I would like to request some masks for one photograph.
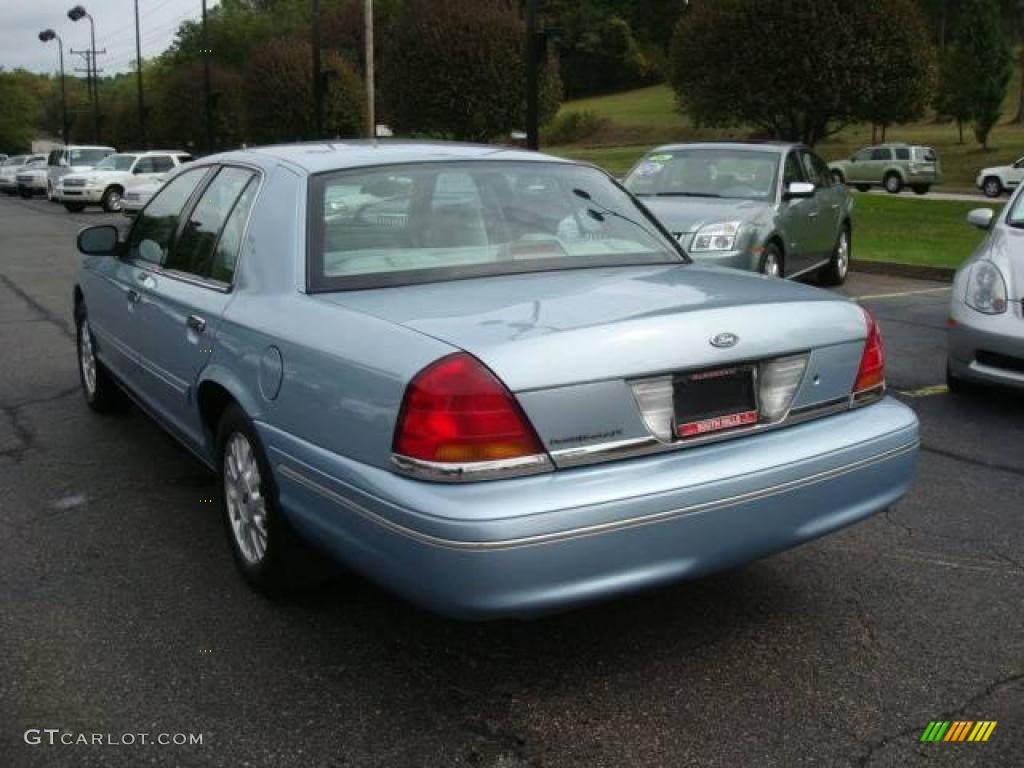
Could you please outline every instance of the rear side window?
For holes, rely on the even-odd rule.
[[[208,168],[200,168],[180,174],[164,186],[139,215],[129,237],[129,258],[136,259],[159,265],[164,263],[176,231],[184,207],[207,172]]]
[[[160,173],[166,172],[172,169],[175,165],[170,156],[152,156],[151,160],[153,172]]]
[[[258,179],[254,176],[249,181],[240,195],[228,217],[216,246],[210,277],[215,280],[225,283],[232,282],[247,222],[255,200],[258,187]]]
[[[166,263],[167,268],[203,277],[211,276],[214,261],[215,247],[223,227],[243,191],[254,176],[253,171],[237,168],[227,167],[220,170],[203,192]]]
[[[874,161],[886,161],[892,158],[891,150],[887,148],[876,148],[871,150],[871,155],[870,159]]]
[[[153,172],[153,159],[149,157],[141,157],[133,168],[133,173],[138,174],[149,173]]]
[[[897,148],[894,150],[895,158],[898,160],[910,160],[910,152],[909,148]]]

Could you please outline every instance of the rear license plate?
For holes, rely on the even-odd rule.
[[[743,365],[696,372],[677,376],[674,381],[674,399],[676,435],[684,439],[755,424],[759,418],[755,394],[753,366]]]

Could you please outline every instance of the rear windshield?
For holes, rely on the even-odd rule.
[[[932,148],[926,147],[913,147],[914,155],[914,159],[923,162],[936,162],[936,154]]]
[[[311,246],[309,256],[310,285],[315,290],[341,290],[570,268],[682,262],[687,258],[634,200],[603,173],[590,167],[558,163],[491,161],[437,162],[369,168],[313,177],[311,185]]]

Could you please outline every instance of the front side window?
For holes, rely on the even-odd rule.
[[[804,174],[807,180],[817,186],[821,186],[826,185],[827,174],[823,177],[809,152],[804,151],[800,153],[800,158],[803,168]]]
[[[910,160],[910,152],[909,148],[896,148],[894,151],[895,158],[898,160]]]
[[[784,172],[784,184],[787,188],[791,183],[804,182],[805,180],[800,164],[795,153],[790,151],[786,158]]]
[[[184,207],[209,169],[199,168],[178,175],[164,186],[139,215],[129,237],[129,258],[136,259],[159,265],[164,263],[176,231]]]
[[[889,161],[892,157],[891,150],[887,148],[876,148],[871,151],[871,155],[870,159],[874,161]]]
[[[646,156],[631,172],[625,181],[625,186],[636,195],[699,197],[763,200],[774,199],[779,159],[778,153],[752,150],[697,147],[666,151],[656,151]]]
[[[114,154],[106,157],[95,166],[95,170],[102,171],[130,171],[137,157],[136,155],[122,154]]]
[[[175,165],[171,157],[167,156],[153,156],[149,158],[150,164],[152,170],[147,172],[164,173],[172,169]],[[143,171],[136,171],[141,173]]]
[[[635,202],[597,169],[565,163],[474,161],[447,163],[438,162],[349,171],[314,177],[311,186],[311,222],[310,283],[316,291],[424,282],[467,277],[583,267],[682,262],[685,257]]]
[[[238,168],[227,167],[222,169],[204,190],[165,265],[169,269],[204,277],[211,276],[217,240],[226,221],[245,187],[254,177],[254,172]]]
[[[228,217],[216,246],[212,267],[209,275],[212,279],[225,283],[231,283],[233,278],[244,233],[255,198],[258,187],[258,182],[254,175],[249,181],[242,192]]]
[[[871,160],[873,155],[874,149],[869,148],[859,151],[853,158],[855,162],[862,162]]]

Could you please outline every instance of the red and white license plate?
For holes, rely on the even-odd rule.
[[[691,437],[758,423],[759,416],[756,410],[714,417],[683,424],[677,425],[677,434],[682,438]]]

